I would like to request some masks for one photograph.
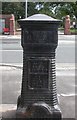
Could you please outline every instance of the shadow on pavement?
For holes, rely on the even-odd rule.
[[[16,110],[8,110],[10,111],[3,112],[2,115],[2,120],[15,120],[16,118]]]
[[[41,119],[44,120],[47,119],[54,120],[56,119],[46,118],[42,118],[40,119],[40,118],[16,118],[16,110],[8,110],[10,111],[3,112],[2,115],[2,119],[0,120],[31,120],[29,119],[33,120],[31,119],[36,120],[38,119],[41,120]],[[64,118],[61,120],[77,120],[74,118]]]

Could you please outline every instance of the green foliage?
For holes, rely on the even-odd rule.
[[[42,3],[43,8],[39,10],[40,15],[41,14],[45,14],[51,16],[53,16],[53,13],[51,9],[50,8],[50,3],[49,3],[45,2],[47,3]]]
[[[2,14],[2,2],[0,2],[0,14]]]
[[[77,19],[77,2],[69,2],[71,3],[67,2],[60,2],[62,3],[58,2],[28,2],[28,15],[26,16],[31,16],[31,15],[39,13],[46,14],[50,16],[55,17],[55,18],[64,20],[64,18],[68,13],[70,16],[72,20],[74,15]],[[25,2],[3,2],[2,5],[2,13],[5,14],[14,14],[16,19],[19,19],[21,15],[21,18],[24,18],[25,16]],[[38,6],[40,7],[37,7]]]
[[[2,14],[14,14],[16,19],[19,19],[21,15],[22,19],[23,18],[25,14],[25,10],[24,3],[22,2],[3,2],[2,5]]]
[[[70,31],[72,33],[77,33],[77,29],[71,28]]]
[[[72,19],[73,15],[75,15],[76,9],[75,10],[76,6],[77,8],[76,3],[59,3],[57,7],[55,9],[55,13],[56,17],[60,18],[60,19],[65,16],[67,15],[71,15],[70,16]]]
[[[28,8],[27,12],[28,10],[27,16],[31,16],[31,15],[39,13],[38,12],[38,10],[36,8],[37,3],[35,2],[36,3],[30,2],[28,2],[27,6],[28,4]]]
[[[63,19],[63,17],[67,16],[65,15],[70,15],[70,16],[72,19],[74,14],[77,19],[77,2],[69,2],[71,3],[67,2],[68,3],[64,2],[59,3],[61,2],[49,2],[47,3],[40,3],[45,5],[44,6],[40,11],[41,14],[41,12],[49,15],[59,19]]]
[[[76,18],[77,20],[77,1],[73,3],[71,3],[71,4],[73,11],[72,11]]]

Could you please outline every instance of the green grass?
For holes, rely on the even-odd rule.
[[[77,27],[76,29],[72,28],[70,30],[71,33],[77,33]]]
[[[70,28],[70,32],[74,34],[75,32],[77,35],[77,27],[76,29],[74,28]],[[57,30],[62,30],[63,32],[64,28],[60,28]]]

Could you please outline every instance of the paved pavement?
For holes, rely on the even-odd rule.
[[[2,73],[0,71],[0,77],[1,75],[2,74],[2,88],[3,86],[2,91],[2,105],[0,105],[0,111],[1,113],[1,108],[2,106],[3,116],[5,118],[9,118],[14,117],[16,108],[17,99],[20,94],[21,85],[22,77],[22,69],[21,65],[20,68],[13,66],[2,66],[1,65],[0,70],[2,70]],[[70,70],[70,68],[65,69],[64,67],[62,70],[58,68],[57,69],[57,74],[56,72],[57,78],[56,77],[57,82],[57,86],[59,101],[59,105],[61,109],[63,116],[63,118],[75,118],[75,95],[76,97],[75,92],[75,76],[74,69],[72,66]],[[67,71],[67,75],[66,73]]]

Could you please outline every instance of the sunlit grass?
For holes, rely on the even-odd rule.
[[[71,28],[70,31],[72,33],[77,33],[77,28],[75,29],[76,28]]]

